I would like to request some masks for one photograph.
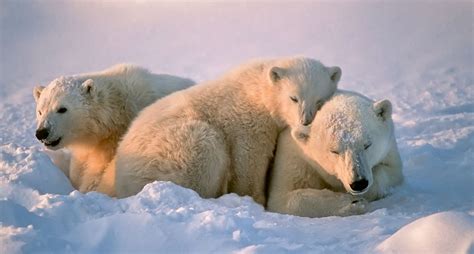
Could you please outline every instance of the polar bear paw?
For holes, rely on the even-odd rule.
[[[368,208],[368,201],[362,198],[354,197],[350,199],[351,201],[344,206],[339,210],[339,212],[342,216],[346,216],[357,215],[362,214],[366,212]]]

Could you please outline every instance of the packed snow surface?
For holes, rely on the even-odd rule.
[[[438,2],[411,1],[351,2],[201,2],[183,3],[144,1],[131,2],[53,1],[21,1],[5,0],[0,4],[0,253],[58,252],[63,253],[145,252],[162,253],[288,253],[361,253],[380,252],[473,253],[474,179],[474,104],[473,3],[452,1]],[[35,84],[46,84],[58,76],[99,70],[120,62],[133,62],[157,72],[186,76],[201,81],[214,78],[233,66],[252,58],[303,55],[319,59],[327,65],[339,65],[343,71],[340,87],[362,93],[374,99],[390,99],[393,104],[397,139],[404,164],[405,183],[386,198],[370,204],[370,211],[364,215],[347,217],[307,218],[269,213],[249,198],[230,194],[217,199],[202,199],[194,192],[166,182],[148,184],[140,194],[126,199],[117,200],[98,193],[81,194],[73,189],[65,176],[50,160],[41,144],[35,140],[35,106],[31,91]]]

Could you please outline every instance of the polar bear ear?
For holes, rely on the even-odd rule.
[[[81,86],[81,90],[84,95],[91,95],[94,90],[94,83],[92,79],[88,79],[82,83]]]
[[[269,74],[270,80],[275,84],[279,82],[283,77],[285,74],[285,69],[275,66],[270,69]]]
[[[35,102],[37,102],[42,92],[45,87],[43,86],[35,86],[33,90],[33,97],[34,95]]]
[[[375,102],[373,105],[374,110],[377,116],[382,118],[385,121],[391,118],[392,110],[392,105],[390,101],[385,99]]]
[[[341,77],[342,73],[342,71],[340,67],[335,66],[333,67],[328,67],[328,72],[331,80],[336,84],[338,83]]]

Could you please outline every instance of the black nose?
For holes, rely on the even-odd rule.
[[[310,125],[312,121],[308,119],[302,119],[300,123],[304,126],[306,126]]]
[[[49,135],[49,130],[47,128],[44,128],[36,130],[36,132],[35,136],[36,136],[38,140],[42,140],[46,139]]]
[[[350,185],[351,189],[355,191],[361,191],[365,190],[368,186],[368,181],[366,179],[362,179],[357,181],[356,181],[351,184]]]

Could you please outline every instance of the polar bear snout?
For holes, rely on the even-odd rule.
[[[39,128],[41,129],[37,129],[35,135],[37,139],[41,141],[42,140],[43,140],[47,139],[50,133],[48,128]]]
[[[300,121],[301,125],[305,126],[309,126],[313,121],[315,116],[315,112],[313,110],[307,109],[308,110],[303,109],[301,113],[301,119]]]
[[[302,107],[300,119],[301,117],[300,124],[304,126],[309,126],[313,121],[315,119],[316,113],[320,108],[322,104],[322,101],[317,101],[315,106],[306,107],[307,102],[303,102]]]
[[[41,129],[37,129],[35,135],[37,139],[41,141],[44,145],[51,149],[58,149],[57,147],[61,141],[62,139],[61,137],[51,141],[52,138],[50,134],[51,134],[49,128],[39,128]]]
[[[369,181],[367,179],[363,178],[362,179],[355,181],[354,182],[350,184],[350,188],[355,192],[354,194],[365,191],[369,185]]]

